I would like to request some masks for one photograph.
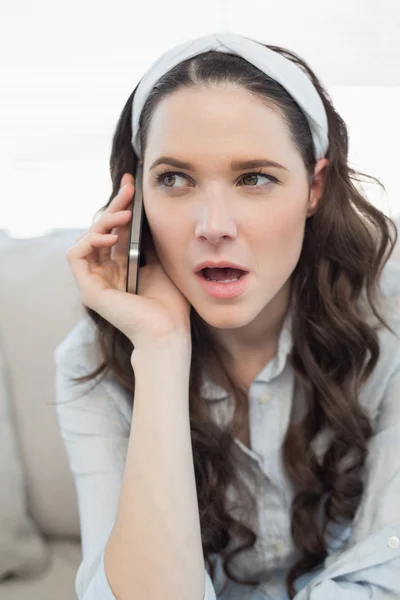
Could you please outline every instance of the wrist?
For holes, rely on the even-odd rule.
[[[144,366],[156,367],[157,364],[171,363],[179,366],[184,369],[185,363],[190,369],[191,353],[191,343],[190,336],[183,332],[178,333],[176,332],[157,336],[143,343],[135,345],[135,348],[131,355],[131,363],[133,368],[140,368]]]

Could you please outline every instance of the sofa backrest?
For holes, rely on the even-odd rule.
[[[9,374],[15,420],[21,453],[25,468],[29,510],[41,531],[48,536],[79,536],[79,523],[75,488],[58,426],[55,407],[54,361],[53,356],[55,348],[84,314],[80,301],[78,288],[70,270],[65,254],[83,230],[79,229],[53,231],[46,236],[29,239],[13,239],[0,229],[0,328],[1,344]]]

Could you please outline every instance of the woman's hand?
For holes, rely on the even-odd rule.
[[[129,234],[134,190],[134,177],[126,172],[121,181],[121,188],[118,194],[104,211],[98,213],[90,228],[78,238],[76,244],[67,251],[66,255],[71,270],[80,290],[82,303],[92,309],[119,329],[131,340],[135,348],[166,336],[177,334],[186,337],[190,342],[190,304],[174,284],[162,267],[154,247],[143,249],[146,265],[140,268],[138,294],[132,294],[125,291]]]

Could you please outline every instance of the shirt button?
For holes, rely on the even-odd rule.
[[[390,548],[398,548],[400,545],[400,541],[398,537],[396,536],[392,536],[389,538],[387,543]]]
[[[274,544],[274,549],[277,554],[279,554],[283,553],[284,549],[285,549],[285,545],[283,541],[278,541],[278,542]]]
[[[262,404],[266,404],[270,399],[270,394],[267,392],[266,392],[261,396],[260,401]]]

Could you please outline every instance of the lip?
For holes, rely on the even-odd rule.
[[[205,268],[229,268],[227,267],[239,269],[246,273],[249,271],[239,264],[226,261],[204,261],[195,266],[194,273],[196,274]]]

